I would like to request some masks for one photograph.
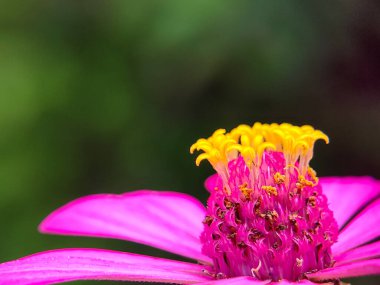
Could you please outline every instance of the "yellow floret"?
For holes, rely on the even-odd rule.
[[[223,129],[219,129],[213,133],[213,135],[207,139],[199,139],[196,143],[191,146],[190,151],[192,153],[196,150],[201,150],[204,152],[198,156],[195,163],[199,165],[201,161],[207,159],[214,167],[219,164],[227,165],[230,160],[236,158],[239,153],[244,159],[248,167],[256,167],[260,166],[264,152],[270,150],[283,152],[287,165],[293,165],[298,161],[301,174],[303,174],[307,171],[309,162],[313,154],[313,148],[316,141],[321,139],[328,143],[329,139],[324,133],[308,125],[300,126],[295,126],[287,123],[277,124],[266,124],[256,123],[252,126],[246,125],[240,125],[232,130],[229,134]]]
[[[202,149],[203,153],[199,155],[196,160],[196,165],[199,166],[200,162],[206,159],[214,166],[216,164],[220,162],[223,163],[227,163],[231,157],[232,153],[229,149],[230,146],[236,144],[236,140],[231,138],[230,134],[226,134],[226,129],[217,129],[212,135],[212,136],[207,139],[202,138],[197,140],[197,142],[193,144],[190,148],[190,153],[192,153],[196,150],[198,151]]]

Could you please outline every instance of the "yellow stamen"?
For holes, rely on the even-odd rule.
[[[296,187],[300,189],[302,189],[307,186],[311,187],[317,185],[315,184],[311,181],[307,180],[303,175],[299,175],[298,178],[298,182],[296,183]]]
[[[262,190],[266,191],[268,195],[272,195],[277,196],[278,194],[277,189],[275,187],[271,186],[262,186],[262,188],[261,186]]]
[[[219,129],[214,132],[212,136],[207,139],[200,139],[190,147],[190,152],[193,153],[196,149],[197,151],[201,150],[205,153],[198,155],[196,162],[197,166],[199,166],[200,162],[206,159],[215,167],[218,162],[222,162],[223,164],[227,164],[233,154],[232,152],[227,150],[231,145],[236,144],[235,140],[231,139],[229,134],[225,134],[227,130]]]
[[[315,185],[317,185],[319,181],[319,179],[318,179],[316,171],[310,167],[308,167],[308,171],[307,172],[310,177],[314,182]]]
[[[274,175],[274,180],[276,184],[280,184],[284,183],[286,179],[285,180],[285,175],[282,175],[278,172],[277,171]]]
[[[250,195],[253,191],[253,189],[249,188],[248,187],[248,183],[245,183],[241,185],[240,184],[239,189],[243,195],[248,201],[250,197]]]
[[[313,151],[314,145],[317,140],[323,140],[329,144],[329,138],[322,132],[308,125],[300,126],[294,126],[288,123],[276,124],[267,124],[255,123],[252,127],[247,125],[240,125],[232,130],[229,134],[223,129],[218,129],[208,139],[199,139],[196,143],[191,146],[190,151],[192,153],[196,150],[205,152],[197,157],[196,164],[199,165],[201,161],[207,159],[214,168],[221,168],[226,167],[229,161],[236,158],[240,153],[248,167],[259,167],[262,162],[262,157],[265,151],[278,151],[283,152],[287,165],[294,165],[298,162],[299,173],[304,176],[308,171],[308,165],[313,155]]]

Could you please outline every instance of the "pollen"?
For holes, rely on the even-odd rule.
[[[277,196],[278,194],[276,187],[270,186],[262,186],[262,190],[266,191],[268,195],[273,195]]]
[[[274,177],[273,177],[276,184],[281,184],[285,182],[285,175],[283,175],[278,172],[277,171],[274,175]]]
[[[316,171],[310,167],[309,166],[307,173],[312,180],[313,180],[315,185],[317,185],[319,180],[317,176]]]
[[[298,178],[298,182],[296,183],[296,187],[301,189],[307,186],[315,186],[316,184],[311,181],[306,179],[303,175],[299,175]]]
[[[248,187],[248,183],[243,183],[243,184],[239,186],[239,188],[241,192],[246,200],[249,200],[250,198],[251,193],[253,193],[253,189],[249,188]]]

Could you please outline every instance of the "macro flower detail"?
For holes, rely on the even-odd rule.
[[[115,280],[157,282],[184,284],[212,284],[216,285],[233,284],[267,285],[272,284],[339,284],[341,278],[380,274],[380,242],[375,240],[380,236],[380,228],[377,224],[380,217],[380,182],[368,177],[318,178],[316,172],[309,166],[315,142],[319,140],[330,142],[324,133],[309,126],[295,126],[288,124],[263,124],[257,123],[252,126],[241,125],[227,133],[224,129],[217,130],[208,139],[200,139],[190,147],[190,152],[201,151],[196,160],[197,165],[207,159],[217,173],[207,179],[205,185],[210,194],[206,208],[197,200],[189,195],[173,192],[142,190],[120,195],[107,194],[93,195],[77,199],[51,213],[40,225],[40,231],[46,233],[123,239],[159,248],[193,260],[185,262],[128,253],[96,249],[64,249],[42,252],[13,261],[0,264],[0,284],[51,284],[79,280]]]

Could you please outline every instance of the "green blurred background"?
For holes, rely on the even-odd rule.
[[[312,164],[320,176],[335,175],[369,175],[380,178],[380,8],[379,1],[234,1],[210,0],[60,1],[2,1],[0,12],[0,221],[1,225],[0,246],[1,262],[43,250],[66,247],[96,247],[137,252],[168,257],[175,256],[130,242],[100,239],[40,235],[35,228],[50,211],[71,200],[87,194],[107,192],[120,193],[137,189],[161,189],[191,193],[205,202],[206,194],[202,187],[203,181],[213,170],[206,164],[196,168],[188,147],[199,137],[207,136],[218,127],[230,128],[240,123],[267,122],[288,122],[298,124],[311,124],[327,133],[332,141],[329,146],[318,144]],[[361,284],[379,284],[379,277],[352,280]],[[95,282],[78,282],[74,284],[87,284]],[[95,284],[113,284],[108,281]]]

